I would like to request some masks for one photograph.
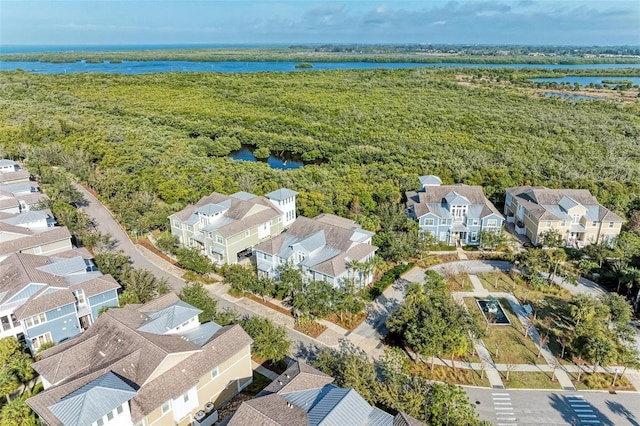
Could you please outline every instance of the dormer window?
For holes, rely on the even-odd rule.
[[[305,253],[301,252],[298,252],[297,254],[297,258],[298,262],[301,262],[305,260]]]
[[[572,223],[576,224],[580,222],[580,219],[581,215],[579,214],[573,214],[572,217]]]

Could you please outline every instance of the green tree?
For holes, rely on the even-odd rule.
[[[39,420],[35,415],[31,409],[26,403],[26,399],[22,396],[13,399],[2,407],[0,410],[0,423],[4,426],[38,426],[41,424]]]
[[[241,322],[242,327],[251,337],[254,341],[252,347],[254,353],[258,358],[268,360],[274,363],[281,361],[288,355],[291,343],[287,336],[286,329],[280,326],[276,326],[272,321],[266,318],[256,317],[243,318]]]
[[[543,247],[547,248],[556,249],[560,247],[564,244],[564,239],[561,233],[556,229],[550,229],[545,231],[541,235],[541,242]]]
[[[185,286],[178,295],[181,300],[203,311],[199,316],[199,321],[203,323],[215,320],[217,313],[217,302],[207,291],[202,283],[198,282],[194,282]]]
[[[461,387],[445,383],[441,384],[433,383],[430,388],[427,395],[426,412],[425,421],[431,425],[450,425],[454,426],[477,425],[482,424],[478,417],[474,407],[470,404],[466,393]]]
[[[205,274],[212,271],[212,265],[208,257],[200,254],[198,250],[194,248],[186,249],[188,248],[181,248],[176,250],[176,253],[179,264],[184,268],[200,274]]]
[[[160,295],[165,294],[169,292],[168,282],[164,278],[160,279],[150,272],[143,269],[132,269],[122,278],[121,283],[124,288],[124,290],[120,297],[120,304],[123,306],[129,303],[145,303]]]
[[[168,232],[164,232],[156,237],[156,245],[162,252],[170,254],[176,254],[178,243],[179,245],[179,239],[175,236]]]
[[[94,261],[99,270],[104,274],[109,274],[119,281],[131,271],[130,259],[123,251],[115,252],[104,252],[99,252],[94,255]]]
[[[31,367],[32,359],[27,353],[24,347],[13,337],[0,338],[0,394],[5,395],[8,403],[10,400],[10,394],[16,391],[21,385],[34,377],[35,373]]]
[[[251,269],[238,264],[235,264],[228,267],[225,274],[225,282],[231,285],[232,288],[242,292],[249,292],[254,286],[254,284],[257,280],[257,274]]]

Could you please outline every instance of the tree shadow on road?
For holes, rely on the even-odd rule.
[[[636,426],[640,426],[640,425],[635,419],[635,415],[631,412],[628,409],[618,402],[608,400],[606,403],[607,407],[615,414],[619,415],[625,418],[629,421],[631,425]]]
[[[583,416],[590,415],[595,415],[595,418],[591,417],[590,419],[596,419],[600,421],[600,425],[605,426],[615,426],[615,423],[612,421],[603,413],[586,400],[580,400],[582,404],[589,406],[580,409],[583,410],[587,409],[592,411],[586,412],[584,411],[576,412],[567,399],[565,395],[555,394],[548,395],[551,400],[551,407],[553,408],[561,414],[565,422],[570,425],[579,425],[583,424],[582,420],[579,416],[579,414]]]

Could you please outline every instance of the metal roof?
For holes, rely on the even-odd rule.
[[[42,212],[34,210],[32,210],[22,213],[10,218],[4,219],[3,222],[9,224],[18,226],[24,224],[26,224],[38,221],[46,220],[48,216]]]
[[[231,197],[244,200],[250,200],[257,197],[256,195],[244,191],[240,191],[230,195],[230,197]]]
[[[424,176],[420,176],[419,179],[421,186],[430,185],[441,185],[442,183],[441,179],[438,177],[434,175],[428,175]]]
[[[47,408],[66,426],[88,426],[131,399],[137,394],[136,390],[112,372],[107,373],[81,387]]]
[[[446,196],[445,199],[446,200],[448,205],[450,206],[455,205],[466,205],[471,204],[469,200],[465,197],[461,195],[454,191],[450,191]]]
[[[81,256],[77,256],[72,258],[56,260],[49,264],[35,268],[45,273],[46,272],[58,276],[63,277],[75,273],[86,272],[87,268],[85,261]],[[51,261],[55,259],[50,258]]]
[[[201,347],[209,341],[216,332],[223,327],[214,322],[207,322],[194,329],[180,333],[178,334],[184,337],[192,343],[196,345]]]
[[[372,409],[367,420],[366,424],[369,426],[393,426],[394,422],[394,416],[381,410],[376,407],[372,407]]]
[[[210,203],[195,209],[194,213],[200,214],[208,216],[213,216],[227,210],[231,207],[231,200],[226,200],[219,203],[213,204],[215,203]]]
[[[271,192],[265,195],[268,198],[272,200],[281,201],[294,196],[298,195],[298,192],[292,190],[287,188],[281,188],[279,189]]]
[[[202,313],[202,311],[182,301],[177,301],[163,309],[153,312],[145,313],[150,319],[137,328],[138,331],[148,332],[154,334],[163,334],[187,321],[193,317]]]
[[[349,424],[360,425],[364,423],[371,411],[372,407],[353,389],[334,388],[329,390],[326,394],[308,413],[309,426],[343,426],[345,423],[345,419],[349,419]]]

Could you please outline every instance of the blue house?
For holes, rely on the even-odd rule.
[[[97,319],[99,310],[105,306],[114,307],[119,306],[117,292],[120,286],[111,275],[103,275],[93,264],[90,253],[81,249],[75,249],[48,257],[22,253],[15,253],[0,262],[0,338],[10,336],[23,340],[32,352],[37,352],[42,345],[48,343],[57,343],[77,335],[87,328]]]
[[[430,233],[439,241],[451,244],[470,245],[478,245],[480,241],[480,232],[485,231],[500,232],[504,217],[499,211],[485,196],[480,186],[470,186],[462,184],[450,185],[442,185],[441,181],[436,175],[420,176],[421,187],[419,191],[410,191],[406,193],[407,201],[407,213],[410,218],[418,221],[421,231]]]

